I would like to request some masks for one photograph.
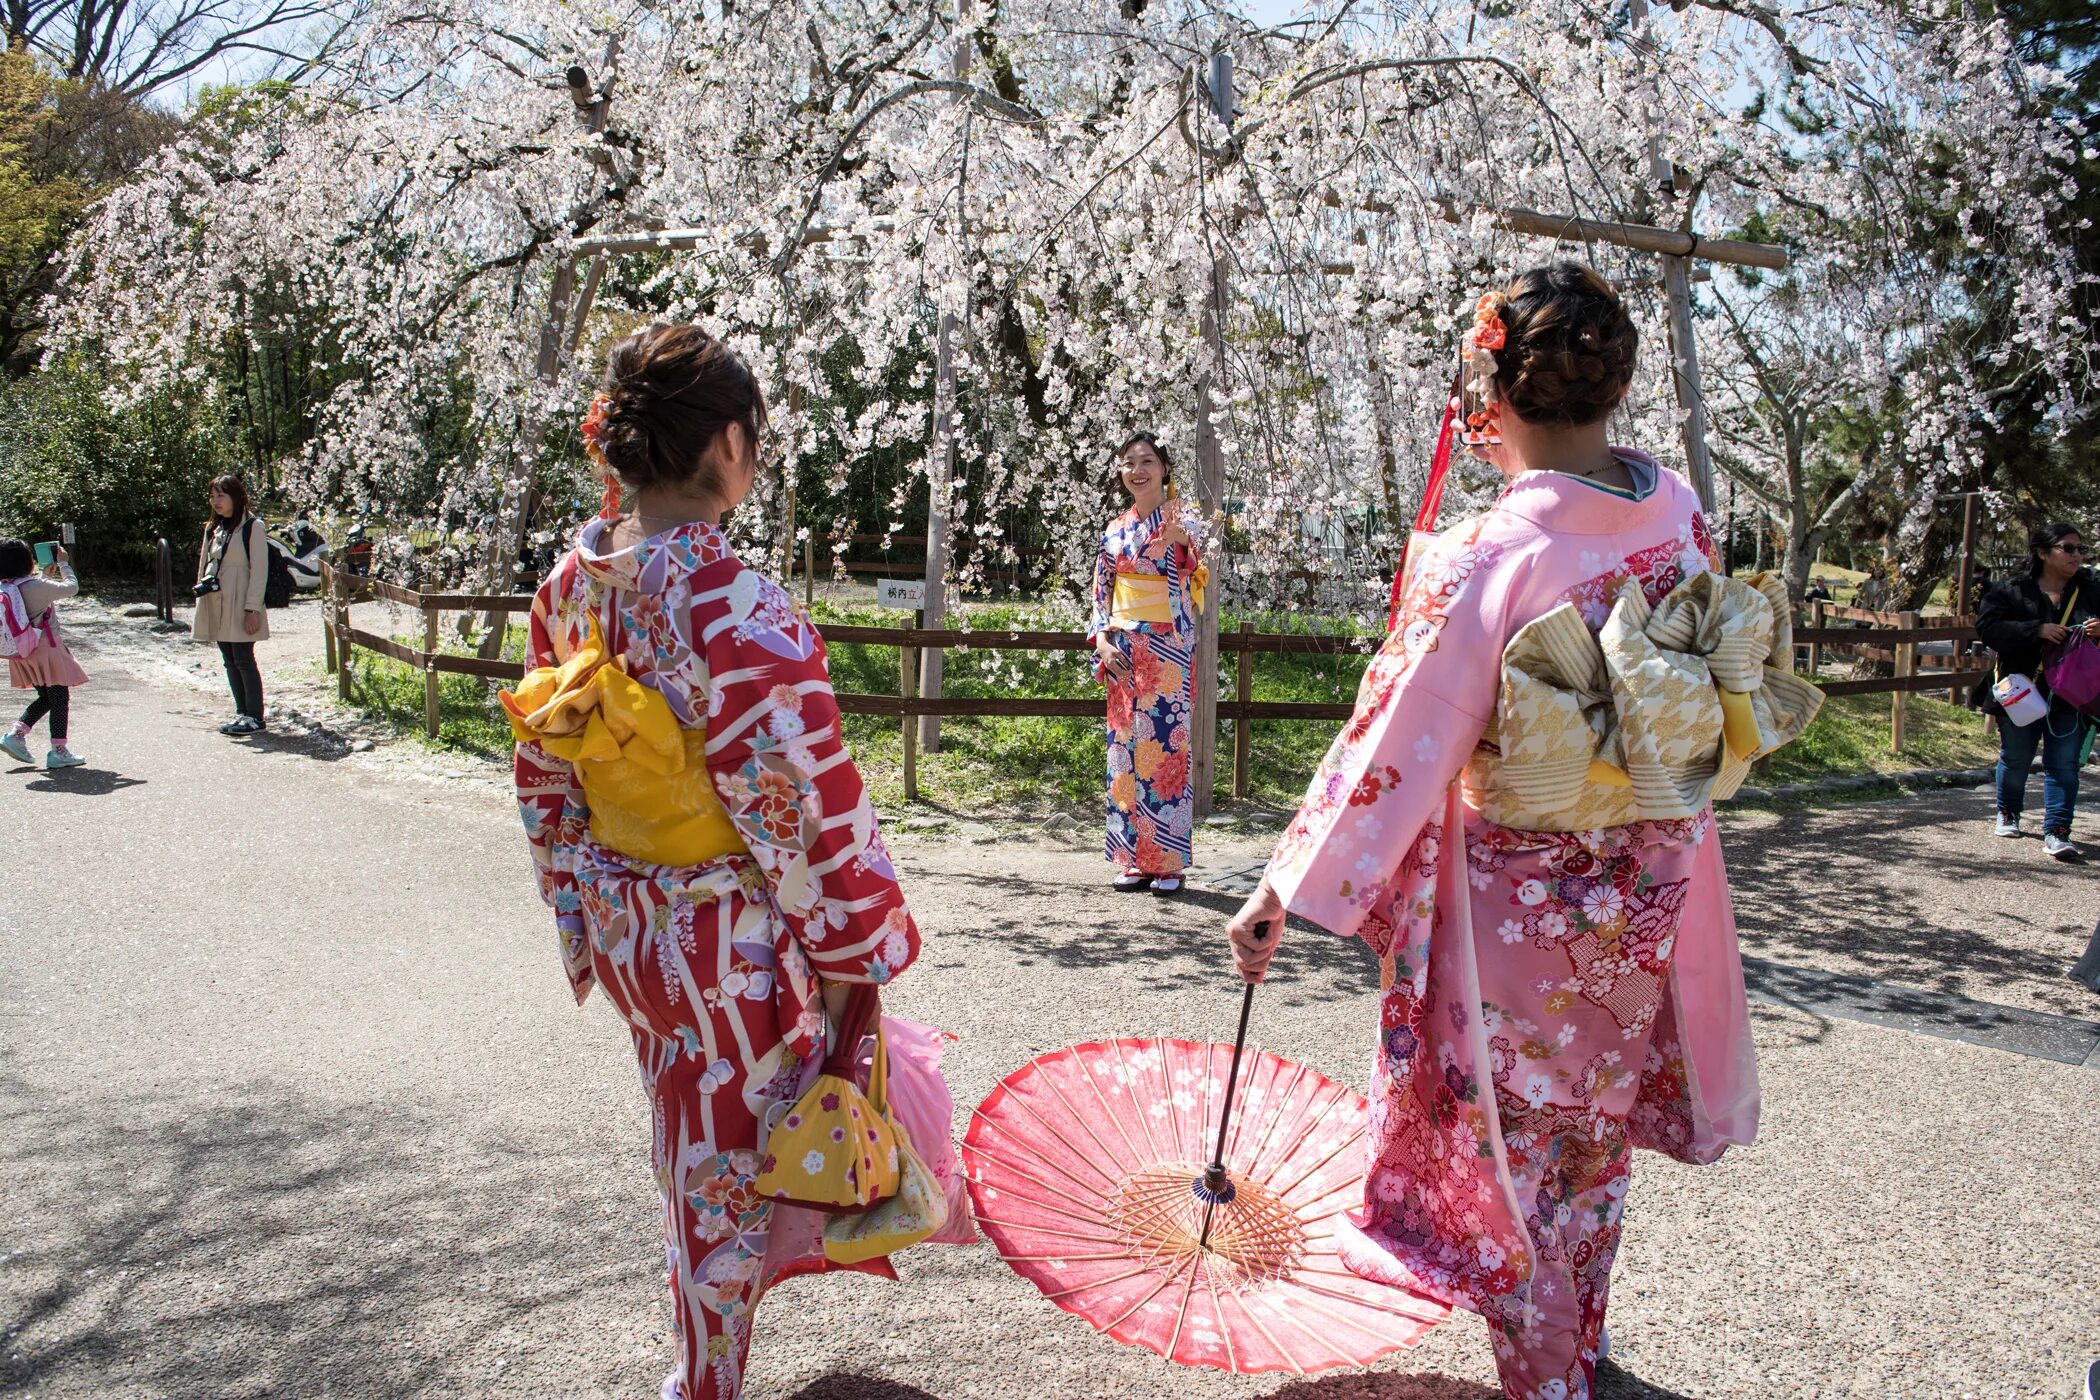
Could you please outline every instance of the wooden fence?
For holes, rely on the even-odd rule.
[[[1946,689],[1952,703],[1988,669],[1961,669],[1963,647],[1977,635],[1966,619],[1922,620],[1916,613],[1882,614],[1814,603],[1809,625],[1795,629],[1796,649],[1806,653],[1806,674],[1829,695],[1888,693],[1891,697],[1892,751],[1901,753],[1906,739],[1908,694]],[[512,683],[523,677],[523,663],[439,651],[440,617],[446,612],[507,613],[528,611],[532,596],[422,593],[368,577],[345,575],[324,565],[327,659],[345,701],[351,697],[351,656],[356,647],[383,655],[421,672],[425,679],[425,726],[433,738],[439,727],[439,677],[449,673]],[[841,712],[898,717],[901,726],[905,797],[917,799],[917,717],[923,715],[986,717],[1100,717],[1101,698],[922,697],[917,692],[921,650],[1084,651],[1091,649],[1083,633],[1063,631],[975,630],[823,626],[826,643],[889,646],[899,650],[899,694],[839,693]],[[1352,703],[1264,702],[1253,699],[1253,659],[1259,655],[1364,655],[1374,638],[1258,633],[1246,622],[1238,631],[1221,633],[1220,652],[1235,659],[1233,697],[1218,701],[1217,717],[1234,721],[1232,795],[1243,800],[1249,791],[1251,723],[1280,720],[1340,721],[1352,715]],[[353,626],[351,606],[372,599],[393,602],[423,613],[422,649]],[[1826,681],[1819,676],[1825,652],[1875,653],[1892,662],[1892,676]],[[1918,647],[1937,640],[1954,644],[1945,669],[1920,669]],[[1831,619],[1856,625],[1829,626]]]

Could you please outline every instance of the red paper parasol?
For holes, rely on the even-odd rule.
[[[1077,1045],[1041,1056],[1007,1077],[977,1108],[962,1150],[978,1222],[1008,1264],[1054,1302],[1122,1342],[1144,1346],[1173,1361],[1245,1373],[1285,1371],[1302,1374],[1368,1362],[1419,1341],[1449,1310],[1347,1272],[1336,1255],[1335,1229],[1343,1212],[1361,1204],[1366,1106],[1362,1097],[1272,1053],[1253,1051],[1238,1095],[1239,1046],[1157,1039],[1126,1039]]]

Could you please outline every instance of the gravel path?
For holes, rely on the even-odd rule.
[[[35,837],[0,866],[0,920],[14,952],[0,994],[0,1394],[90,1397],[652,1396],[667,1359],[643,1110],[624,1033],[606,1007],[571,1008],[501,784],[489,770],[393,744],[362,754],[323,736],[224,741],[216,670],[153,638],[82,621],[94,684],[76,699],[76,732],[94,767],[55,778],[0,771],[17,832]],[[2092,1071],[1887,1029],[1758,1007],[1766,1136],[1701,1171],[1642,1156],[1611,1315],[1621,1362],[1599,1393],[1609,1397],[2070,1396],[2100,1337],[2100,1286],[2091,1261],[2100,1209],[2100,1080]],[[1037,844],[976,845],[901,837],[897,847],[928,949],[893,997],[899,1010],[960,1032],[950,1071],[963,1106],[1033,1053],[1094,1035],[1137,1032],[1228,1037],[1237,1000],[1215,946],[1221,899],[1198,892],[1176,904],[1109,895],[1092,853]],[[2099,1008],[2055,983],[2093,911],[2090,876],[1982,834],[1977,795],[1727,821],[1752,950],[1763,956],[2089,1017]],[[788,1285],[762,1309],[752,1400],[960,1400],[974,1396],[1492,1400],[1480,1323],[1461,1316],[1417,1350],[1366,1372],[1299,1381],[1180,1371],[1089,1334],[976,1247],[908,1258],[905,1286],[825,1278]],[[1287,945],[1254,1017],[1262,1041],[1333,1076],[1361,1080],[1376,971],[1359,947],[1305,934]],[[322,690],[290,637],[274,650],[284,678]],[[1253,858],[1252,841],[1209,843],[1206,864]]]

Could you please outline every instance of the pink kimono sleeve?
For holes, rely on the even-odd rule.
[[[1288,911],[1343,936],[1357,936],[1427,824],[1441,817],[1449,789],[1483,735],[1494,701],[1503,638],[1499,609],[1491,620],[1487,598],[1493,550],[1476,544],[1477,527],[1461,538],[1444,537],[1424,561],[1396,626],[1366,670],[1352,715],[1313,776],[1302,805],[1280,840],[1266,875]]]
[[[546,752],[537,742],[518,742],[514,754],[514,787],[542,899],[554,912],[567,979],[579,1004],[587,997],[595,981],[587,949],[580,893],[573,873],[555,860],[556,845],[576,846],[588,831],[588,809],[573,765]],[[539,588],[529,615],[526,669],[559,664],[552,620],[551,592],[556,580],[552,577]]]
[[[707,646],[711,680],[708,763],[717,792],[765,875],[781,915],[820,976],[832,981],[884,984],[916,959],[920,938],[897,880],[860,775],[841,742],[840,715],[818,631],[770,580],[759,581],[760,604],[746,621],[718,631]]]

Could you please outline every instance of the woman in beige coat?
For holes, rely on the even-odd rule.
[[[265,728],[262,684],[254,653],[255,642],[269,636],[265,592],[268,580],[268,543],[266,527],[249,513],[249,497],[240,477],[225,474],[210,482],[211,519],[205,525],[200,551],[192,636],[219,646],[237,711],[236,718],[219,729],[229,735],[253,734]]]

